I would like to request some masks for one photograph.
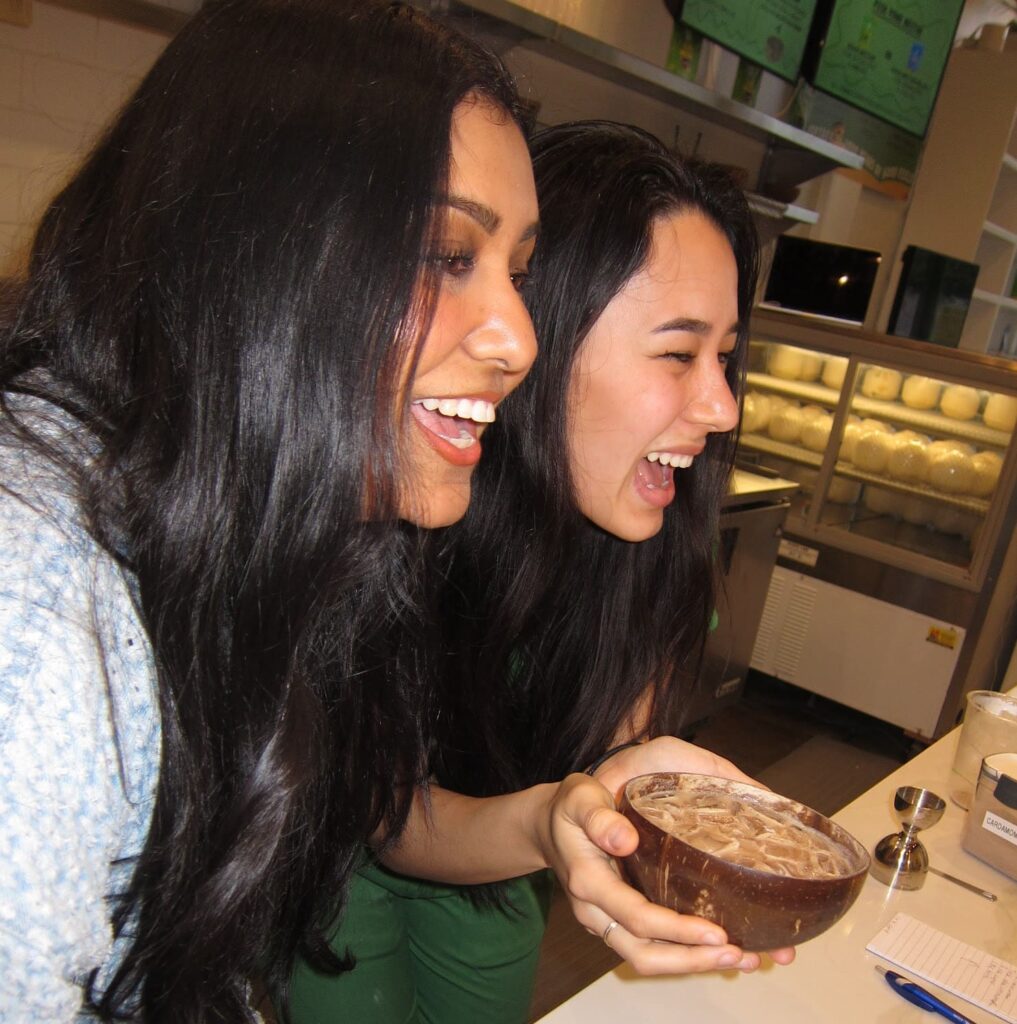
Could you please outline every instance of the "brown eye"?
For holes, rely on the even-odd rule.
[[[434,262],[442,273],[454,278],[463,277],[470,273],[475,268],[475,257],[472,253],[464,251],[439,253],[433,257]]]
[[[528,271],[515,272],[510,275],[510,279],[516,291],[522,293],[525,289],[530,279],[530,275]]]

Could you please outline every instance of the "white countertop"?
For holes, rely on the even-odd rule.
[[[865,946],[897,912],[903,912],[1009,962],[1017,962],[1017,882],[965,852],[959,845],[966,813],[950,800],[951,768],[959,730],[954,730],[833,816],[871,851],[882,836],[899,829],[892,808],[893,793],[902,784],[931,789],[948,801],[942,821],[921,835],[932,865],[999,895],[995,904],[930,873],[922,889],[911,892],[891,889],[869,876],[855,905],[829,931],[798,948],[796,962],[784,968],[767,961],[752,975],[729,972],[671,978],[639,978],[625,964],[601,978],[541,1019],[541,1024],[700,1024],[812,1024],[844,1021],[877,1024],[931,1024],[942,1020],[894,995],[873,965],[885,962],[865,951]],[[979,1024],[999,1024],[999,1018],[931,984],[923,985]]]

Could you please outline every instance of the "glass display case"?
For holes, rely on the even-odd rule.
[[[1014,527],[1015,456],[1012,443],[1017,419],[1017,369],[1008,361],[822,323],[810,317],[760,310],[754,316],[739,446],[740,463],[763,466],[799,483],[786,524],[787,536],[771,590],[793,591],[805,578],[810,595],[807,628],[798,640],[797,663],[789,670],[775,669],[780,654],[757,652],[752,663],[796,683],[795,674],[822,677],[812,688],[930,738],[952,724],[952,714],[965,690],[982,686],[989,643],[982,630],[992,613],[1006,626],[994,643],[1012,642],[1013,583],[1003,570]],[[934,674],[945,680],[934,694],[928,683],[930,649],[918,646],[908,656],[926,677],[913,694],[899,681],[906,667],[859,666],[866,679],[832,678],[845,675],[829,663],[840,622],[855,645],[861,636],[850,624],[867,622],[895,637],[908,615],[914,619],[904,632],[950,652]],[[875,680],[902,693],[867,702],[863,691]],[[776,643],[787,639],[787,610],[768,608],[782,623]],[[826,650],[809,651],[810,635],[824,633]],[[860,606],[859,597],[890,607]],[[826,595],[826,585],[849,593]]]

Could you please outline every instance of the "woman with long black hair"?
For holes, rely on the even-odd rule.
[[[541,213],[541,237],[525,295],[542,351],[527,379],[505,404],[475,479],[473,500],[464,521],[436,536],[447,654],[438,679],[438,728],[431,768],[440,785],[479,797],[525,791],[590,767],[613,794],[633,775],[655,770],[687,770],[745,778],[731,763],[675,738],[715,603],[714,559],[720,509],[732,462],[757,261],[756,233],[744,197],[723,171],[678,160],[649,134],[617,123],[564,124],[538,133],[531,145]],[[297,1024],[342,1020],[347,1008],[363,1024],[521,1024],[526,1021],[548,900],[546,874],[536,874],[482,890],[429,885],[374,864],[363,868],[354,885],[350,914],[333,938],[333,947],[365,951],[353,973],[335,980],[301,967],[294,985]],[[598,910],[576,916],[642,973],[683,973],[733,967],[754,971],[761,958],[728,945],[723,931],[695,917],[674,918],[665,934]],[[584,890],[559,873],[569,900],[582,905]],[[617,837],[620,853],[635,846],[623,830]],[[773,959],[790,962],[792,950],[777,950]]]
[[[416,529],[450,524],[465,512],[483,431],[536,354],[531,325],[518,293],[534,244],[537,212],[520,103],[498,59],[405,5],[368,0],[212,0],[176,36],[80,169],[47,209],[0,336],[0,861],[0,1019],[57,1022],[86,1017],[182,1022],[251,1020],[251,980],[280,992],[299,946],[326,955],[317,934],[340,911],[361,845],[373,836],[382,848],[398,838],[426,776],[432,705],[426,683],[434,621],[425,601]],[[550,798],[533,813],[554,816]]]

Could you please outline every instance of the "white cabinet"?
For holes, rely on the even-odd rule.
[[[960,625],[779,566],[774,568],[761,621],[752,653],[751,667],[901,727],[910,734],[927,740],[936,736],[936,728],[967,631]]]

